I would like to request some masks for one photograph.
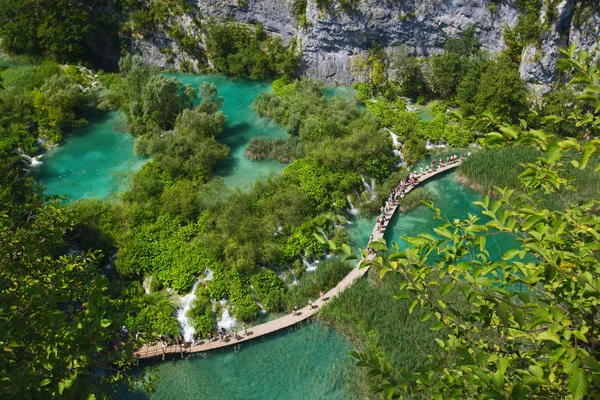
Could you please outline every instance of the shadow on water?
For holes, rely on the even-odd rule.
[[[245,148],[248,142],[248,138],[245,136],[252,130],[252,126],[248,123],[243,122],[225,126],[222,136],[219,140],[223,143],[230,147],[230,154],[215,167],[215,174],[222,176],[230,176],[239,168],[241,160],[238,154],[241,149],[245,154]]]

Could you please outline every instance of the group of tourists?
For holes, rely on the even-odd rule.
[[[420,178],[439,168],[452,164],[461,162],[465,157],[464,153],[459,154],[449,155],[444,159],[442,156],[439,160],[433,159],[431,162],[431,169],[429,165],[424,167],[422,166],[417,170],[412,171],[409,175],[398,184],[390,194],[385,203],[380,209],[381,213],[376,222],[376,227],[381,234],[385,229],[385,225],[388,220],[388,215],[405,195],[409,191],[420,182]],[[371,247],[367,247],[366,251],[368,255],[374,254],[375,252]],[[373,235],[371,235],[369,243],[373,241]],[[467,152],[467,157],[471,155],[470,151]]]
[[[163,347],[174,345],[188,347],[200,345],[204,343],[202,332],[196,332],[193,337],[191,342],[186,342],[184,336],[180,333],[176,338],[171,334],[159,336],[159,340],[162,344]],[[211,331],[206,332],[205,339],[208,343],[215,341],[224,342],[229,339],[241,340],[244,336],[239,335],[237,330],[232,329],[228,331],[222,327],[216,331],[216,335]],[[245,336],[250,335],[245,324],[243,324],[242,329]]]
[[[301,315],[299,314],[297,306],[294,305],[292,308],[292,312],[291,310],[293,316],[296,316]],[[313,305],[313,300],[311,299],[308,300],[308,305],[310,309],[312,309],[318,307],[318,305]],[[325,301],[326,300],[325,295],[325,293],[322,289],[319,294],[320,297],[322,301]]]

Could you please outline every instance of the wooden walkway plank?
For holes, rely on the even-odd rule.
[[[196,345],[188,346],[171,345],[167,346],[157,343],[144,345],[134,352],[134,356],[140,359],[145,359],[157,357],[163,357],[167,354],[178,354],[183,358],[183,354],[204,352],[235,345],[284,329],[306,320],[316,314],[325,303],[339,294],[368,272],[369,267],[359,268],[365,260],[360,260],[357,266],[333,288],[324,294],[324,299],[314,299],[312,308],[307,305],[297,311],[297,315],[288,314],[274,320],[249,328],[246,336],[241,330],[238,334],[239,339],[229,338],[224,341],[217,339],[211,341],[205,340]],[[387,210],[383,226],[376,224],[372,232],[372,242],[383,238],[389,223],[399,204],[394,202]],[[419,175],[419,184],[441,173],[457,167],[462,163],[463,158],[454,162],[448,163],[436,169]],[[403,197],[411,191],[415,186],[409,184],[405,189]],[[370,254],[366,260],[372,260],[376,254]]]

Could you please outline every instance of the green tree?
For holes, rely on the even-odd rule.
[[[94,372],[105,368],[112,379],[116,367],[130,354],[125,346],[117,353],[108,344],[121,345],[120,324],[111,317],[112,310],[111,301],[106,292],[108,281],[96,270],[99,254],[95,252],[73,255],[67,254],[67,235],[74,224],[69,210],[58,202],[39,197],[24,206],[28,217],[21,219],[10,219],[5,212],[0,217],[0,301],[0,344],[3,350],[0,356],[0,371],[3,377],[0,383],[0,394],[4,399],[21,398],[26,393],[33,397],[84,397],[99,389],[94,384]]]
[[[85,104],[86,96],[75,82],[65,75],[57,74],[49,77],[40,88],[33,91],[33,103],[37,117],[41,134],[56,141],[60,139],[62,130],[66,128],[77,127],[87,122],[81,115]]]
[[[511,61],[507,56],[499,55],[496,59],[489,63],[482,73],[478,88],[474,100],[475,108],[475,112],[480,115],[487,112],[510,123],[514,123],[527,112],[528,104],[524,86],[520,79],[518,65]]]

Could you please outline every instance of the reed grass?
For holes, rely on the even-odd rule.
[[[353,342],[358,351],[368,351],[389,362],[395,371],[405,370],[412,371],[418,368],[424,366],[427,360],[427,354],[433,354],[437,352],[437,346],[434,339],[441,337],[442,333],[430,331],[431,321],[421,322],[422,312],[416,309],[411,315],[408,311],[409,302],[397,300],[392,297],[397,294],[401,276],[394,274],[388,274],[383,281],[379,279],[377,271],[371,270],[367,279],[361,279],[343,292],[333,301],[325,305],[318,315],[321,320],[334,326]]]
[[[304,146],[297,137],[286,138],[276,137],[254,137],[249,140],[246,149],[246,157],[252,160],[258,160],[270,158],[286,163],[289,163],[305,156]]]
[[[457,180],[476,191],[482,194],[493,196],[497,195],[494,186],[511,188],[520,191],[520,184],[518,177],[524,170],[523,164],[532,162],[542,154],[535,149],[527,147],[507,147],[502,149],[485,151],[473,153],[460,167],[457,176]],[[577,203],[598,197],[598,189],[600,185],[600,174],[593,172],[600,161],[600,156],[594,155],[591,159],[588,166],[585,170],[580,170],[567,163],[565,175],[574,190],[561,190],[550,195],[539,195],[538,197],[546,207],[553,209],[560,209],[571,203]]]

